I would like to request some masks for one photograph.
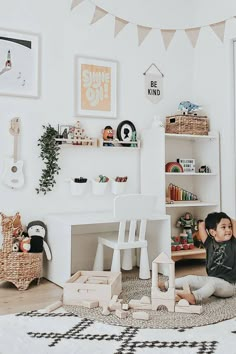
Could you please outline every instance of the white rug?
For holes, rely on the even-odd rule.
[[[236,354],[236,318],[211,325],[192,328],[164,329],[143,329],[128,327],[115,326],[101,323],[88,319],[82,319],[74,314],[60,312],[47,314],[35,311],[31,312],[11,315],[0,316],[0,354],[54,354],[126,354],[157,354],[221,354],[225,353],[230,354]]]

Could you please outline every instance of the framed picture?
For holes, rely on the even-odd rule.
[[[39,96],[39,36],[35,34],[21,33],[3,29],[0,29],[0,95],[20,96],[31,97],[35,98]]]
[[[60,125],[59,133],[62,138],[65,139],[73,139],[74,135],[74,126],[70,125]]]
[[[79,116],[101,117],[106,118],[115,118],[117,114],[117,62],[109,60],[98,59],[82,57],[76,57],[76,91],[76,97],[75,102],[76,110],[75,114]]]
[[[134,139],[135,142],[136,140],[136,129],[134,125],[131,121],[127,120],[123,120],[125,121],[120,122],[117,128],[116,135],[117,133],[117,138],[121,141],[126,142],[130,142]],[[122,144],[125,146],[130,146],[130,144]]]

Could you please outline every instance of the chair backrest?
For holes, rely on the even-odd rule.
[[[128,242],[133,242],[135,239],[135,234],[137,226],[137,222],[140,221],[139,234],[139,240],[145,240],[146,225],[147,219],[151,216],[154,211],[156,201],[156,197],[152,195],[132,194],[127,194],[118,196],[114,200],[114,216],[120,220],[118,239],[118,242],[125,242],[125,238],[126,222],[129,221],[130,223]]]

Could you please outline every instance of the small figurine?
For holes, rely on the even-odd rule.
[[[177,220],[176,227],[182,227],[183,229],[183,233],[186,233],[187,235],[187,243],[193,243],[193,235],[192,237],[193,232],[198,230],[197,220],[193,218],[192,214],[188,212],[187,212]]]
[[[105,142],[103,142],[103,146],[114,146],[111,142],[113,139],[113,130],[111,126],[106,126],[103,131],[103,139]],[[107,140],[109,142],[106,142]]]
[[[179,110],[184,114],[192,114],[196,111],[200,110],[202,108],[199,105],[192,103],[189,101],[184,101],[180,102],[180,103],[178,107],[178,111]]]
[[[210,168],[206,165],[202,166],[199,168],[199,173],[210,173],[211,172]]]
[[[133,131],[131,137],[131,142],[137,142],[136,135],[136,131]],[[133,147],[137,147],[137,144],[135,143],[131,143],[131,145],[129,146]]]

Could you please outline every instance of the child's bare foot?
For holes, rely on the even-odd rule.
[[[175,302],[179,302],[181,299],[181,298],[177,293],[175,296]]]
[[[160,290],[165,292],[166,291],[165,282],[160,280],[158,282],[158,286]]]
[[[190,303],[188,304],[194,305],[196,304],[196,300],[193,294],[191,293],[180,293],[182,292],[178,293],[178,295],[181,299],[185,299]]]

